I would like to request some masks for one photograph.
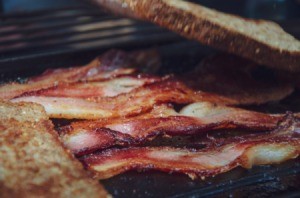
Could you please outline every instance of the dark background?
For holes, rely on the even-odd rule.
[[[300,18],[300,0],[225,0],[192,0],[190,1],[201,3],[207,6],[216,8],[223,11],[234,13],[245,16],[253,18],[267,18],[277,20],[281,20],[295,18]],[[43,9],[56,8],[74,6],[85,6],[87,3],[82,0],[61,0],[57,1],[49,0],[2,0],[2,12],[6,13],[10,13],[27,11],[31,11]]]

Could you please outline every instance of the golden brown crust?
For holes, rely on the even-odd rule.
[[[46,115],[42,107],[38,105],[25,103],[15,104],[0,101],[0,127],[1,131],[0,136],[0,170],[1,174],[0,181],[0,191],[1,197],[106,197],[107,193],[98,182],[89,178],[84,171],[80,163],[74,159],[70,152],[64,148],[58,138],[57,134],[53,129],[53,125]],[[16,112],[23,112],[23,114],[17,115]]]
[[[169,4],[165,1],[159,0],[124,0],[134,12],[142,18],[172,30],[188,38],[197,40],[206,45],[214,47],[221,50],[230,52],[252,60],[258,63],[277,69],[293,71],[300,71],[300,54],[299,50],[291,50],[283,49],[269,45],[237,31],[233,28],[223,26],[215,22],[208,17],[207,18],[199,17],[188,11],[184,11]],[[267,23],[275,30],[274,34],[287,34],[280,27],[273,23],[264,21],[244,20],[245,24],[249,22],[259,24]],[[228,16],[240,18],[235,16],[230,15]],[[214,13],[217,15],[220,13]]]

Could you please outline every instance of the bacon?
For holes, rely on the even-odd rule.
[[[59,129],[63,141],[66,147],[70,149],[74,154],[78,156],[117,145],[122,146],[136,145],[161,135],[165,135],[169,136],[199,134],[212,130],[238,128],[254,130],[271,130],[275,128],[279,120],[282,119],[283,115],[272,115],[223,106],[219,106],[206,102],[200,102],[186,106],[178,113],[171,107],[164,105],[156,107],[149,113],[135,117],[126,119],[122,118],[109,120],[75,122],[68,126],[63,127]],[[108,138],[107,131],[109,131],[110,136]]]
[[[85,76],[89,76],[91,72],[89,71],[101,65],[100,62],[100,57],[98,57],[85,66],[79,67],[62,68],[54,69],[49,69],[47,70],[42,74],[38,76],[30,78],[28,81],[28,84],[38,83],[45,82],[43,83],[55,84],[53,85],[58,84],[62,82],[68,83],[69,82],[75,82],[84,77]]]
[[[125,69],[118,69],[113,71],[107,72],[103,72],[100,74],[95,75],[93,78],[89,78],[77,77],[73,76],[68,78],[67,75],[63,75],[59,74],[60,78],[62,79],[53,79],[55,78],[47,79],[42,79],[39,81],[34,82],[30,81],[28,83],[24,84],[13,83],[7,84],[0,86],[0,99],[4,99],[6,100],[15,98],[20,96],[29,95],[35,94],[37,92],[47,90],[52,88],[54,89],[58,87],[56,86],[62,86],[62,87],[70,85],[68,83],[76,82],[80,80],[80,79],[87,80],[91,79],[93,80],[97,79],[98,80],[103,80],[111,78],[118,76],[130,74],[134,73],[136,71],[133,69],[127,69],[123,68]],[[68,71],[61,69],[61,73],[70,74],[71,72],[72,74],[71,69]],[[63,76],[67,76],[64,79]]]
[[[101,97],[91,98],[91,100],[101,103],[109,103],[115,106],[119,105],[123,105],[128,106],[127,102],[130,102],[130,106],[136,107],[143,106],[151,107],[155,104],[164,103],[168,102],[169,103],[185,104],[193,102],[204,101],[209,101],[209,102],[218,104],[235,105],[239,103],[234,100],[224,97],[200,91],[196,92],[189,88],[179,81],[177,81],[170,79],[166,79],[166,80],[155,83],[141,87],[137,89],[132,92],[126,94],[122,94],[113,98],[113,99],[109,98],[105,98]]]
[[[274,164],[280,163],[284,161],[298,157],[300,152],[300,127],[299,122],[290,118],[271,133],[255,134],[218,140],[213,144],[202,150],[174,148],[170,147],[136,147],[120,149],[116,148],[106,150],[80,158],[87,169],[93,171],[97,179],[106,179],[129,170],[144,170],[153,169],[171,173],[175,172],[187,174],[193,179],[199,177],[203,178],[212,176],[226,172],[236,167],[240,166],[246,168],[250,168],[255,165]]]
[[[77,98],[51,97],[39,96],[28,96],[17,98],[10,101],[15,102],[34,102],[43,105],[48,115],[52,118],[81,119],[99,119],[104,118],[125,117],[137,115],[151,110],[155,104],[166,103],[172,103],[185,104],[197,101],[206,101],[223,104],[234,104],[236,101],[203,92],[195,92],[187,88],[186,86],[179,82],[167,80],[140,87],[131,92],[119,95],[111,98],[109,97],[101,97],[91,98],[88,100]]]
[[[79,79],[79,81],[85,82],[92,81],[102,81],[114,78],[119,76],[128,75],[136,73],[136,70],[133,68],[120,68],[110,71],[97,71],[98,73],[91,75],[93,74],[89,74],[89,76],[86,76]],[[88,72],[93,73],[94,73],[93,69],[92,69]]]
[[[56,86],[60,84],[72,83],[80,81],[91,81],[108,79],[117,76],[129,74],[133,74],[136,70],[132,68],[125,68],[129,66],[134,66],[134,64],[131,57],[124,52],[115,50],[111,50],[103,55],[98,57],[85,66],[59,69],[54,69],[48,70],[41,75],[29,79],[27,83],[23,84],[11,83],[0,86],[0,98],[7,100],[14,98],[27,93],[49,88]]]
[[[130,55],[123,51],[119,50],[111,50],[99,56],[89,63],[88,65],[79,67],[67,68],[52,69],[48,70],[41,75],[36,77],[31,78],[28,82],[31,83],[43,81],[45,80],[51,83],[56,82],[56,83],[61,82],[71,82],[109,79],[109,78],[121,75],[128,74],[135,72],[135,70],[127,67],[134,66],[134,64],[129,57]]]
[[[102,97],[111,97],[116,96],[122,93],[127,93],[131,91],[136,88],[140,87],[144,85],[153,83],[161,80],[160,78],[156,77],[131,76],[122,76],[124,77],[115,78],[106,81],[96,82],[77,83],[73,84],[65,84],[54,87],[50,89],[42,90],[35,93],[31,93],[30,95],[48,96],[55,97],[71,97],[79,98]]]
[[[179,77],[189,86],[197,90],[202,90],[238,100],[240,104],[261,104],[273,101],[280,101],[289,95],[294,91],[294,87],[292,84],[282,80],[276,76],[274,71],[264,71],[262,67],[248,60],[228,54],[218,54],[203,60],[193,71]]]
[[[37,77],[32,78],[25,84],[21,84],[13,83],[2,85],[0,88],[0,98],[8,100],[29,92],[36,91],[43,89],[47,89],[47,88],[55,86],[61,83],[77,82],[75,81],[77,81],[84,76],[89,73],[89,70],[98,66],[99,66],[99,61],[100,60],[96,59],[93,61],[86,66],[75,68],[57,69],[53,70],[49,70],[45,72],[41,75]]]
[[[59,84],[60,83],[73,81],[71,82],[77,81],[79,77],[80,78],[82,77],[82,73],[86,73],[89,69],[95,66],[96,62],[97,61],[94,61],[89,64],[88,65],[81,68],[77,68],[59,69],[54,70],[45,72],[42,76],[34,78],[30,80],[25,84],[11,83],[0,86],[0,98],[3,99],[8,100],[16,97],[28,92],[37,91],[43,89],[49,88]]]

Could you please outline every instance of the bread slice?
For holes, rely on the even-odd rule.
[[[61,144],[56,133],[53,129],[52,123],[48,118],[44,110],[40,105],[27,103],[14,104],[0,101],[0,197],[65,197],[107,197],[107,194],[103,187],[96,181],[88,177],[82,166]]]
[[[147,20],[176,32],[188,38],[197,40],[203,44],[247,58],[252,60],[256,63],[283,70],[296,71],[300,71],[300,42],[283,30],[280,26],[273,22],[260,20],[245,19],[238,16],[227,14],[196,4],[180,0],[115,0],[114,2],[106,0],[93,0],[101,5],[118,12],[121,6],[117,7],[115,2],[119,2],[125,10],[130,10],[139,18]]]

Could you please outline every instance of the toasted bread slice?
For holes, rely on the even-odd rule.
[[[95,180],[93,180],[87,176],[81,165],[61,144],[51,122],[48,118],[44,110],[40,105],[27,103],[14,104],[0,101],[0,193],[0,197],[107,197],[107,194],[103,187]]]
[[[115,0],[114,2],[106,0],[93,0],[97,3],[115,12],[119,12],[121,7],[128,13],[129,8],[139,18],[145,19],[174,31],[188,38],[197,40],[206,45],[250,59],[260,64],[283,70],[296,71],[300,71],[300,42],[283,30],[280,26],[273,22],[260,20],[255,20],[245,19],[238,16],[227,14],[192,3],[180,0]],[[116,6],[118,1],[121,6]]]

